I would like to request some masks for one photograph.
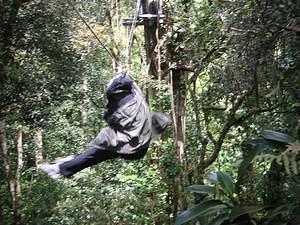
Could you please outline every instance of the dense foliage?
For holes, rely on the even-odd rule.
[[[136,15],[135,2],[105,0],[97,1],[69,1],[9,0],[0,2],[0,130],[1,154],[0,163],[0,224],[62,224],[66,225],[131,224],[265,224],[299,225],[300,170],[299,154],[300,150],[300,5],[298,0],[226,1],[183,0],[150,2],[162,2],[162,15],[157,19],[139,19],[136,28],[122,25],[126,18]],[[116,59],[125,65],[145,93],[152,110],[170,113],[173,118],[173,126],[159,139],[153,142],[147,155],[142,160],[131,162],[119,159],[105,162],[82,171],[71,178],[54,182],[38,170],[40,163],[71,154],[77,154],[85,150],[85,146],[105,124],[102,118],[106,103],[105,89],[108,81],[113,77],[118,65]],[[82,19],[86,22],[105,46],[99,42]],[[133,44],[129,49],[128,44],[131,31]],[[141,1],[144,13],[146,13],[145,1]]]

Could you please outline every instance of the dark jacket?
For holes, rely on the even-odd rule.
[[[108,99],[107,110],[104,117],[109,126],[102,129],[98,135],[88,146],[103,150],[115,151],[121,154],[133,154],[139,151],[147,149],[150,143],[152,135],[152,129],[155,129],[155,133],[163,131],[170,123],[169,117],[165,116],[164,119],[158,119],[153,122],[152,117],[158,118],[160,114],[151,113],[143,95],[138,86],[129,77],[126,72],[123,72],[109,82],[106,95]]]

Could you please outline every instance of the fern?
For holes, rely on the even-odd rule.
[[[286,172],[288,176],[294,175],[292,174],[297,175],[299,172],[299,160],[297,160],[297,155],[300,154],[300,145],[299,143],[295,143],[293,144],[289,144],[286,150],[281,153],[280,155],[266,154],[257,155],[254,159],[254,161],[256,161],[273,162],[275,159],[277,163],[284,166]]]

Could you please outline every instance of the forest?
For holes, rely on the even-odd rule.
[[[185,224],[204,225],[300,225],[300,2],[296,0],[144,0],[131,1],[110,0],[0,0],[0,221],[0,225],[177,225]],[[64,178],[54,181],[40,170],[42,163],[54,161],[58,157],[80,154],[86,150],[86,144],[95,138],[101,129],[107,125],[103,117],[107,104],[106,88],[108,83],[120,69],[126,69],[142,91],[151,111],[166,112],[172,120],[171,124],[158,139],[153,140],[145,156],[138,160],[132,161],[120,158],[106,161],[80,171],[70,178]]]

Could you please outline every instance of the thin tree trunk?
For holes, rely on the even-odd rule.
[[[119,25],[118,17],[116,24],[112,24],[114,23],[113,18],[115,16],[114,13],[119,14],[117,13],[121,13],[118,10],[115,12],[116,7],[119,7],[115,4],[117,3],[113,0],[111,0],[108,4],[108,6],[106,12],[106,16],[107,14],[109,24],[108,31],[112,47],[111,46],[110,50],[116,58],[112,58],[112,68],[115,72],[119,72],[120,66],[118,61],[120,58],[120,47],[122,47],[118,45],[118,36],[116,40],[115,34],[114,27],[118,27],[117,29],[118,31],[121,30],[120,23]],[[116,15],[117,17],[120,15]],[[114,48],[115,50],[115,51],[113,50]]]
[[[185,122],[186,100],[186,80],[184,72],[179,70],[171,71],[170,77],[170,81],[172,108],[173,123],[174,133],[174,149],[177,156],[178,162],[184,170],[186,170],[186,166],[184,161],[185,157]],[[182,197],[181,194],[183,191],[182,183],[183,179],[183,172],[182,172],[176,176],[173,181],[174,192],[173,195],[173,215],[176,216],[178,212],[182,211],[185,207],[185,201]]]
[[[86,75],[83,79],[83,100],[82,113],[81,117],[82,115],[82,122],[85,126],[88,122],[88,101],[89,103],[88,94],[88,81]]]
[[[0,224],[4,224],[4,205],[2,200],[0,199],[1,200],[0,203]],[[1,187],[5,184],[6,178],[4,173],[5,172],[0,170],[0,187]],[[0,163],[1,167],[3,165],[3,161],[2,159],[3,157],[0,157]],[[1,148],[1,152],[2,152],[2,148],[1,146],[0,148]],[[2,141],[0,144],[0,147],[1,145]],[[2,156],[2,154],[0,155]]]
[[[0,208],[0,224],[4,224],[3,219],[3,207],[1,203]]]
[[[37,128],[34,132],[35,147],[35,162],[37,169],[41,165],[44,160],[43,155],[43,135],[42,130]]]
[[[12,208],[15,209],[15,187],[15,183],[12,174],[10,162],[9,158],[9,154],[8,150],[6,132],[6,124],[4,119],[0,119],[0,141],[2,150],[2,154],[4,167],[4,172],[6,176],[6,180],[8,185],[8,190],[10,194],[11,198],[11,200]]]
[[[185,139],[185,126],[186,120],[185,116],[186,106],[185,108],[186,100],[186,85],[185,83],[186,81],[184,73],[181,71],[173,71],[171,75],[171,80],[173,99],[174,102],[173,107],[174,107],[172,111],[173,115],[175,142],[176,153],[179,158],[179,160],[182,164],[184,161],[184,157],[185,149],[184,151]]]
[[[157,25],[156,21],[152,20],[153,19],[144,18],[144,31],[145,49],[146,55],[147,73],[147,77],[148,81],[150,81],[154,78],[156,79],[158,76],[156,68],[156,58],[154,53],[156,53],[154,51],[157,45],[157,35],[156,37],[157,29]],[[153,14],[157,14],[157,10],[154,6],[154,2],[150,0],[143,0],[141,1],[142,9],[144,14],[152,13]],[[153,89],[150,85],[147,89],[147,92],[146,97],[150,107],[151,107],[151,101],[149,101],[153,98],[154,94],[154,90]]]
[[[24,159],[23,142],[23,129],[22,125],[19,125],[17,131],[17,169],[16,173],[15,190],[15,203],[14,216],[15,224],[21,225],[22,224],[21,209],[21,175],[24,163]]]

